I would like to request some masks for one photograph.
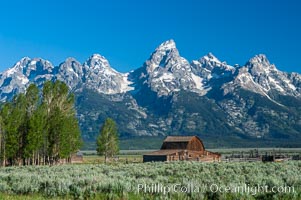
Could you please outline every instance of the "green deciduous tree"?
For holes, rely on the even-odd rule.
[[[107,118],[104,123],[100,130],[100,133],[97,139],[97,153],[100,155],[104,155],[105,157],[105,161],[107,161],[107,159],[111,158],[119,152],[119,141],[117,128],[116,124],[111,118]]]
[[[71,155],[77,151],[81,145],[81,139],[79,126],[74,107],[74,95],[70,93],[66,84],[60,81],[50,82],[52,81],[46,81],[41,94],[39,94],[39,90],[37,86],[33,84],[28,87],[25,94],[16,95],[11,102],[8,102],[1,106],[0,119],[0,159],[3,165],[28,164],[47,164],[55,163],[61,159],[66,159],[70,160]]]
[[[48,151],[47,153],[52,160],[57,161],[58,159],[71,157],[71,153],[76,151],[80,148],[81,144],[80,135],[80,131],[78,121],[75,116],[76,114],[74,107],[74,95],[69,93],[69,90],[66,84],[60,81],[53,82],[46,82],[44,86],[43,93],[43,104],[46,109],[47,121],[48,122],[47,127],[48,132],[47,137],[47,147]]]
[[[25,139],[27,130],[26,129],[26,99],[24,94],[20,94],[16,96],[15,97],[12,102],[12,109],[9,118],[6,140],[6,149],[7,157],[9,160],[11,164],[16,164],[21,165],[22,163],[23,155],[25,144]]]

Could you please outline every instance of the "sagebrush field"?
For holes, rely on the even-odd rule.
[[[100,164],[65,165],[57,166],[34,166],[12,167],[0,168],[0,196],[13,198],[16,195],[22,195],[31,199],[51,198],[60,199],[301,199],[301,191],[300,187],[301,183],[301,162],[290,161],[282,163],[266,163],[258,162],[250,163],[246,162],[236,163],[209,163],[187,162],[153,163],[109,164],[110,165]],[[250,187],[266,186],[270,189],[273,187],[281,187],[286,186],[294,189],[290,192],[260,192],[253,194],[250,192],[226,192],[210,191],[210,185],[213,184],[222,188],[246,185]],[[177,187],[175,192],[171,191],[156,191],[149,188],[146,191],[140,188],[144,185],[153,186],[155,185]],[[186,191],[182,191],[185,187],[189,189]]]

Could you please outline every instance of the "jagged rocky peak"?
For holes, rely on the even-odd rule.
[[[78,84],[83,82],[84,75],[86,71],[81,64],[75,58],[69,57],[64,62],[59,65],[58,70],[57,79],[63,81],[68,85],[70,89],[74,89]]]
[[[0,78],[0,100],[3,101],[10,98],[15,94],[22,92],[25,92],[26,88],[29,84],[33,82],[40,86],[45,80],[49,80],[53,78],[53,72],[52,74],[54,68],[52,64],[48,61],[40,58],[36,58],[32,59],[28,57],[24,57],[19,61],[11,68],[1,73]]]
[[[286,95],[297,95],[301,90],[301,86],[300,75],[290,74],[277,70],[275,66],[269,62],[265,55],[261,54],[257,55],[249,60],[244,66],[238,67],[233,67],[222,61],[211,53],[189,63],[185,58],[181,57],[176,45],[175,41],[171,39],[159,45],[145,62],[142,67],[129,74],[120,73],[111,67],[109,61],[103,56],[99,54],[93,54],[82,64],[73,58],[68,58],[58,66],[54,67],[49,61],[38,58],[32,58],[24,57],[11,68],[0,74],[0,85],[2,89],[0,93],[3,97],[9,93],[14,93],[15,90],[22,92],[31,83],[35,83],[40,86],[47,80],[60,80],[66,82],[71,89],[87,87],[101,93],[110,94],[123,93],[133,89],[131,86],[135,86],[135,92],[143,89],[155,91],[159,96],[168,95],[181,90],[189,90],[204,95],[211,89],[217,88],[226,83],[232,83],[238,86],[242,85],[246,88],[254,89],[254,85],[266,93],[272,91],[277,90]],[[132,82],[128,81],[130,76]]]
[[[116,74],[121,74],[111,67],[109,61],[103,56],[99,54],[94,54],[88,58],[84,63],[83,66],[87,71],[87,73],[96,73],[96,74],[100,73],[104,73],[109,75]]]
[[[191,63],[193,73],[194,73],[202,78],[207,82],[213,78],[214,79],[229,77],[234,74],[235,70],[235,67],[229,65],[225,62],[221,62],[218,58],[211,53],[208,53],[208,54],[202,57],[198,60],[193,60]]]
[[[54,68],[54,66],[47,60],[40,58],[33,58],[28,65],[28,69],[26,75],[28,76],[31,71],[34,71],[40,75],[43,73],[52,73]]]
[[[164,68],[171,60],[175,61],[175,59],[180,61],[181,58],[179,54],[179,51],[177,50],[175,41],[171,39],[172,40],[168,40],[159,45],[152,54],[150,58],[146,62],[147,68],[148,66],[149,71],[153,71],[156,67],[160,67],[159,66]]]
[[[176,49],[176,44],[174,40],[172,39],[169,40],[164,42],[156,48],[156,51],[166,51]]]
[[[259,54],[249,60],[244,67],[240,68],[238,73],[234,78],[234,82],[238,86],[240,86],[253,92],[262,94],[266,96],[271,99],[268,95],[276,90],[280,95],[300,96],[300,92],[299,92],[297,84],[291,78],[288,73],[283,72],[276,69],[275,65],[271,64],[267,58],[264,54]]]
[[[20,58],[22,59],[16,63],[13,68],[17,69],[18,70],[23,69],[31,60],[31,58],[27,57],[22,57],[24,58]]]
[[[201,78],[192,73],[191,65],[185,58],[181,57],[174,41],[172,40],[168,40],[155,49],[150,58],[144,63],[145,71],[144,70],[140,76],[139,74],[140,79],[143,84],[147,84],[152,91],[156,92],[158,96],[166,96],[178,91],[183,90],[188,90],[200,92],[203,92],[202,83]]]
[[[108,60],[103,56],[99,54],[93,54],[93,55],[89,57],[89,59],[83,64],[89,67],[90,68],[110,68],[110,65]]]
[[[31,61],[31,58],[27,57],[24,57],[19,60],[21,61],[16,62],[12,68],[10,68],[1,74],[7,74],[9,76],[15,73],[23,73],[24,70],[25,72],[28,65]],[[37,61],[32,61],[32,64],[35,64],[36,62]]]
[[[19,74],[24,74],[27,78],[31,79],[35,77],[44,73],[52,73],[54,68],[54,66],[47,60],[45,60],[41,58],[34,58],[32,59],[28,57],[24,57],[19,61],[11,68],[4,72],[7,76],[11,76],[16,73]]]
[[[249,62],[254,64],[259,63],[265,63],[266,65],[270,65],[270,64],[269,60],[268,60],[266,55],[264,54],[259,54],[257,55],[256,55],[252,58],[249,60]]]
[[[111,67],[108,61],[105,57],[98,54],[93,54],[84,64],[83,66],[86,71],[84,79],[84,84],[87,88],[95,90],[101,93],[107,94],[111,94],[124,93],[128,91],[134,89],[128,85],[132,84],[128,79],[128,74],[124,74],[117,71]]]
[[[264,74],[268,74],[272,71],[277,71],[277,70],[274,64],[271,64],[265,54],[259,54],[250,59],[246,65],[250,70],[250,73],[253,75],[260,76],[258,75]]]
[[[198,60],[194,60],[192,61],[192,65],[199,65],[201,67],[205,68],[210,71],[217,67],[224,68],[226,70],[230,70],[230,71],[234,70],[234,67],[229,65],[225,62],[220,61],[217,57],[210,52],[209,53],[202,57]]]
[[[210,52],[208,54],[204,56],[199,59],[199,62],[204,63],[208,63],[208,62],[217,64],[221,64],[222,62],[215,56]]]
[[[72,57],[69,57],[65,59],[64,63],[68,63],[77,62],[79,63],[76,59]]]
[[[96,60],[100,60],[104,62],[108,62],[106,58],[103,56],[99,54],[95,53],[91,55],[89,59]]]
[[[59,65],[59,71],[72,71],[77,72],[82,71],[82,67],[81,63],[76,60],[76,59],[72,57],[68,57],[64,62]]]
[[[168,63],[174,63],[176,62],[187,61],[183,58],[181,58],[175,44],[174,40],[169,40],[165,42],[158,46],[152,54],[150,58],[146,61],[145,66],[146,64],[148,73],[152,73],[153,71],[157,70],[158,67],[164,68],[169,67]]]
[[[51,70],[36,70],[36,69],[45,67],[48,68],[48,61],[41,60],[37,59],[29,60],[23,70],[29,70],[31,73],[26,73],[17,76],[18,78],[22,77],[25,84],[25,80],[28,82],[34,82],[42,85],[45,80],[60,80],[64,82],[68,85],[70,89],[77,89],[80,87],[86,87],[95,91],[102,93],[109,94],[122,93],[127,91],[131,89],[128,85],[132,83],[127,81],[127,74],[123,74],[118,72],[110,66],[108,60],[104,57],[98,54],[93,54],[82,64],[75,59],[71,57],[68,58],[57,67],[54,69],[52,66]],[[29,64],[34,61],[34,65]],[[43,73],[37,72],[39,71]]]

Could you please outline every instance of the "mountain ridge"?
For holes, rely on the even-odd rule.
[[[131,72],[122,73],[111,67],[108,60],[104,56],[94,53],[87,60],[81,63],[72,57],[66,58],[64,62],[61,63],[57,66],[53,66],[51,62],[42,58],[34,58],[24,57],[14,64],[14,66],[4,71],[0,74],[1,78],[5,75],[9,77],[16,72],[22,73],[20,70],[24,71],[23,76],[17,77],[21,81],[23,85],[32,82],[36,82],[36,80],[31,80],[30,73],[38,67],[47,67],[44,74],[39,75],[46,75],[45,80],[58,79],[64,81],[68,79],[68,78],[62,74],[69,71],[74,73],[74,76],[80,77],[83,79],[78,81],[79,83],[94,75],[96,70],[103,70],[98,72],[105,74],[112,74],[115,76],[121,76],[124,82],[119,91],[112,93],[118,93],[127,92],[134,89],[130,86],[136,84],[132,82],[128,76],[139,69],[129,71]],[[165,56],[166,52],[176,54],[174,57],[180,57],[175,61],[170,61],[170,57],[167,61],[177,63],[182,62],[188,66],[185,70],[192,71],[192,82],[195,82],[196,89],[202,89],[203,84],[199,83],[203,81],[206,83],[212,78],[217,80],[221,76],[226,76],[235,72],[244,71],[244,67],[246,67],[252,76],[258,76],[258,73],[280,72],[273,63],[271,65],[265,54],[258,54],[248,60],[244,66],[235,66],[228,65],[225,61],[222,62],[210,52],[197,60],[193,60],[188,64],[189,61],[179,55],[175,42],[171,39],[163,43],[157,47],[149,59],[144,65],[148,65],[147,72],[149,74],[159,67],[164,68],[167,66],[162,66],[162,59],[160,63],[155,63],[157,58],[151,59],[154,54],[163,51]],[[283,72],[281,73],[286,73],[286,87],[294,91],[299,91],[293,95],[300,95],[300,85],[299,87],[301,74],[294,72],[289,73]],[[166,72],[166,77],[158,77],[163,79],[163,81],[167,82],[174,78],[170,72],[171,70],[176,71],[176,69],[169,68]],[[71,83],[67,84],[72,89],[76,86]],[[99,92],[109,93],[111,91],[99,90]],[[297,88],[289,81],[296,82]],[[96,68],[91,62],[96,60]],[[276,89],[282,90],[284,89],[276,85]],[[45,64],[42,64],[36,67],[36,62]],[[261,68],[263,64],[267,69],[265,70]],[[1,89],[4,81],[0,81]],[[84,77],[83,77],[85,72],[90,73]],[[256,66],[256,62],[260,64],[260,67]],[[168,92],[163,92],[163,94],[168,95]],[[92,77],[91,83],[93,86],[93,79]],[[88,72],[88,68],[93,69]],[[173,64],[165,63],[167,65],[171,65]],[[180,90],[177,87],[175,91]],[[269,88],[265,88],[265,90],[269,90]],[[29,68],[34,66],[34,69]],[[154,75],[157,75],[157,70]],[[1,98],[2,101],[6,99]],[[146,74],[142,74],[143,77]],[[23,92],[24,89],[21,87]],[[190,87],[189,89],[194,89]]]
[[[12,67],[0,74],[0,98],[2,102],[9,100],[16,94],[24,92],[30,83],[36,83],[40,88],[46,80],[60,80],[65,82],[76,95],[78,116],[85,141],[94,141],[100,125],[106,117],[112,117],[120,125],[121,137],[125,138],[141,136],[155,136],[192,134],[201,135],[215,142],[222,132],[224,137],[247,140],[261,139],[265,141],[270,140],[292,140],[301,137],[301,110],[295,105],[301,105],[301,75],[297,73],[288,73],[278,70],[275,65],[271,63],[264,54],[258,54],[248,60],[244,66],[229,66],[225,61],[221,61],[210,52],[196,60],[189,61],[180,55],[174,40],[169,40],[159,45],[141,67],[126,73],[119,72],[113,68],[105,57],[99,54],[93,54],[82,63],[71,57],[67,58],[57,66],[52,65],[50,61],[39,58],[24,57]]]

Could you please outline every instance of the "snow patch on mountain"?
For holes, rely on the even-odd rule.
[[[270,63],[266,56],[264,54],[260,54],[250,59],[246,66],[248,68],[248,72],[252,75],[253,80],[261,86],[264,91],[268,93],[272,90],[275,90],[279,92],[284,95],[299,96],[300,96],[300,92],[298,92],[292,81],[289,78],[289,74],[278,70],[275,65]]]
[[[176,45],[174,41],[175,40],[170,39],[172,40],[170,40],[163,42],[160,46],[159,44],[159,48],[158,46],[155,51],[166,51],[174,49],[176,49]]]
[[[203,96],[206,92],[203,87],[202,78],[193,73],[190,63],[184,58],[180,56],[179,52],[174,41],[172,40],[168,40],[157,47],[150,57],[145,63],[143,67],[145,69],[138,76],[140,80],[143,84],[147,84],[152,91],[156,92],[158,96],[165,96],[170,95],[175,92],[182,90],[188,90],[196,92]]]
[[[227,64],[226,62],[222,62],[216,57],[211,53],[208,53],[208,54],[202,57],[198,60],[193,60],[191,63],[193,73],[197,75],[203,79],[203,85],[210,87],[210,81],[213,79],[221,79],[229,77],[231,77],[234,73],[236,69],[232,66],[228,65]]]
[[[112,68],[111,67],[107,59],[104,57],[98,54],[94,54],[83,64],[83,68],[87,70],[86,74],[85,75],[85,79],[84,86],[90,89],[94,89],[97,91],[101,93],[108,94],[113,94],[124,93],[129,91],[133,89],[133,88],[129,86],[129,85],[133,84],[128,80],[128,73],[126,74],[121,73]]]

